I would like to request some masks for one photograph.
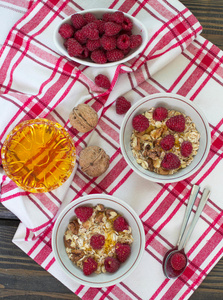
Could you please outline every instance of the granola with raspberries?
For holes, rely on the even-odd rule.
[[[199,147],[200,134],[196,128],[195,124],[190,117],[185,115],[185,114],[175,110],[169,110],[163,107],[154,108],[154,107],[140,115],[147,119],[147,124],[143,118],[141,123],[137,122],[137,127],[134,128],[134,118],[133,121],[133,131],[131,137],[131,148],[134,156],[138,164],[140,164],[143,168],[162,175],[167,175],[176,173],[179,170],[187,167],[193,160],[198,151]],[[138,131],[138,128],[142,128],[142,131]]]

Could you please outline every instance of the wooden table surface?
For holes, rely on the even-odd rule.
[[[0,204],[0,299],[30,299],[35,300],[44,299],[71,299],[76,300],[80,298],[75,295],[56,279],[43,269],[12,243],[13,236],[19,223],[18,219],[10,212]],[[203,26],[203,31],[202,35],[223,50],[223,0],[182,0],[181,2],[191,10]],[[189,300],[209,300],[207,299],[218,300],[223,299],[223,258],[210,273]]]

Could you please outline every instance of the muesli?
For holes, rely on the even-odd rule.
[[[76,217],[70,222],[64,236],[64,241],[67,253],[72,262],[82,269],[84,274],[87,275],[94,273],[98,274],[107,272],[114,273],[129,256],[131,252],[131,246],[133,239],[131,228],[125,218],[116,211],[109,208],[105,208],[101,203],[94,207],[85,206],[77,207],[75,210]]]

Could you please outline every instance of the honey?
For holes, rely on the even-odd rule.
[[[59,124],[49,120],[38,118],[40,119],[29,120],[21,123],[15,127],[7,137],[3,145],[1,154],[3,167],[8,177],[14,181],[18,186],[24,190],[35,193],[42,192],[48,192],[62,185],[70,176],[74,167],[76,159],[76,151],[73,140],[64,128]]]

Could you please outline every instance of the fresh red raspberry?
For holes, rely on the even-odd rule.
[[[83,15],[79,14],[73,14],[71,17],[71,21],[75,29],[80,29],[87,24],[87,22],[84,17]]]
[[[105,268],[107,272],[112,273],[116,272],[119,268],[120,267],[120,263],[116,258],[112,257],[106,257],[104,263]]]
[[[167,120],[166,123],[167,127],[172,130],[178,132],[183,132],[185,129],[185,119],[183,115],[177,115],[175,116],[174,116]]]
[[[166,117],[167,119],[168,114],[168,110],[166,108],[162,107],[158,107],[154,110],[153,115],[153,119],[156,121],[161,121],[165,119]]]
[[[142,43],[142,39],[141,35],[131,35],[130,38],[130,48],[132,49],[137,47],[141,45]]]
[[[173,147],[175,143],[175,139],[173,135],[169,134],[170,135],[166,135],[160,142],[160,145],[163,150],[167,151],[171,149],[173,148],[171,147]]]
[[[120,24],[122,24],[124,21],[124,16],[123,12],[119,11],[117,11],[113,13],[110,17],[110,21]]]
[[[85,38],[92,40],[98,40],[99,38],[99,32],[97,28],[97,24],[93,22],[91,23],[89,23],[82,28],[81,32]]]
[[[107,22],[104,24],[105,34],[108,36],[113,36],[119,33],[122,28],[123,27],[119,24],[112,22]]]
[[[83,263],[83,271],[84,275],[88,276],[90,275],[97,270],[97,263],[92,257],[88,257]]]
[[[128,30],[132,30],[133,26],[133,23],[132,22],[128,17],[124,16],[124,20],[122,24],[122,28],[125,30],[130,31]]]
[[[132,123],[133,127],[136,131],[141,132],[145,131],[149,126],[149,121],[145,116],[140,114],[141,115],[137,115],[133,118]]]
[[[87,40],[87,39],[83,34],[81,30],[79,30],[75,32],[74,37],[79,43],[83,45],[84,44],[86,44]]]
[[[118,217],[117,217],[114,221],[113,225],[115,230],[118,231],[128,230],[129,226],[127,222],[124,217],[120,216]]]
[[[94,62],[99,64],[103,64],[107,62],[107,59],[105,54],[103,50],[99,49],[96,50],[94,50],[91,54],[91,58],[93,62],[94,60]]]
[[[131,107],[131,103],[128,101],[127,101],[125,97],[121,96],[122,97],[117,98],[116,103],[116,113],[122,115],[120,114],[125,114],[129,109]]]
[[[185,256],[181,253],[174,253],[171,257],[170,261],[171,265],[173,268],[173,269],[178,271],[183,269],[186,265],[186,260]]]
[[[103,35],[100,40],[101,44],[102,47],[106,50],[112,50],[116,48],[116,37],[114,36],[109,36]]]
[[[96,76],[95,79],[95,84],[100,87],[107,89],[109,89],[111,84],[110,83],[110,82],[107,76],[103,75],[104,74],[100,74]]]
[[[112,49],[114,50],[109,50],[106,52],[107,60],[112,62],[117,61],[123,59],[124,55],[122,51],[119,49]]]
[[[177,168],[179,168],[181,164],[180,160],[177,155],[174,154],[170,152],[169,152],[167,153],[166,153],[161,163],[161,167],[167,170],[179,169]]]
[[[122,50],[122,51],[125,57],[128,53],[129,53],[131,49],[130,48],[126,48],[128,49]]]
[[[86,46],[89,51],[93,51],[99,48],[100,48],[101,45],[100,40],[100,39],[96,40],[87,40]]]
[[[84,19],[88,22],[87,23],[95,22],[94,21],[98,19],[91,13],[85,13],[84,15]]]
[[[83,49],[82,53],[79,55],[77,56],[83,59],[88,58],[90,54],[90,52],[87,47],[84,46]]]
[[[75,39],[73,38],[71,38],[67,40],[67,50],[69,55],[72,56],[77,56],[81,54],[83,50],[83,48],[79,42]]]
[[[102,20],[106,22],[110,21],[110,20],[112,13],[105,13],[104,15],[103,13]]]
[[[122,263],[126,261],[129,256],[131,252],[131,248],[129,244],[123,244],[118,242],[115,246],[115,252],[117,256],[117,259]]]
[[[65,23],[61,25],[58,32],[59,32],[60,35],[65,39],[67,39],[73,37],[74,33],[74,29],[73,26],[67,23]]]
[[[100,35],[102,35],[104,32],[104,26],[105,22],[102,20],[95,20],[94,23],[96,23],[97,27],[98,30]]]
[[[93,209],[92,207],[84,206],[79,206],[81,207],[77,207],[75,210],[75,213],[78,218],[79,218],[81,222],[85,222],[86,221],[90,218],[93,213]]]
[[[193,148],[192,143],[189,141],[183,141],[181,145],[181,152],[182,156],[186,157],[190,156],[191,152],[192,154]]]
[[[100,249],[104,246],[105,240],[105,239],[104,235],[98,234],[94,234],[96,235],[91,236],[90,240],[90,244],[93,249]]]
[[[130,46],[130,38],[132,37],[127,36],[129,35],[123,34],[121,35],[117,38],[117,47],[122,50],[125,50],[129,48]]]

